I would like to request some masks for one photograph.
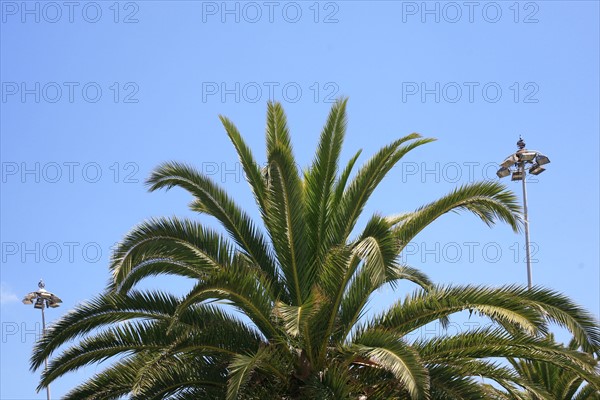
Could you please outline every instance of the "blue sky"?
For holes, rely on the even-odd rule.
[[[299,165],[309,163],[332,99],[349,95],[349,123],[343,160],[362,147],[362,160],[390,141],[414,131],[439,140],[412,152],[387,177],[364,214],[405,212],[433,200],[461,184],[494,177],[497,164],[514,151],[520,133],[529,147],[546,153],[553,163],[528,186],[533,257],[533,282],[566,293],[598,317],[600,313],[599,234],[599,7],[596,1],[478,2],[390,2],[386,1],[228,2],[157,1],[39,2],[1,1],[1,246],[1,360],[0,399],[45,399],[45,393],[35,394],[38,374],[28,371],[28,359],[42,320],[38,311],[20,304],[23,295],[35,289],[40,277],[64,302],[61,308],[48,310],[47,319],[52,322],[77,304],[102,291],[109,277],[107,265],[111,247],[131,228],[149,217],[178,215],[213,222],[186,210],[190,197],[181,191],[148,193],[143,183],[153,167],[168,159],[190,162],[220,182],[254,217],[258,215],[232,148],[217,119],[220,113],[232,118],[260,159],[264,161],[264,120],[267,100],[280,100],[287,111]],[[525,284],[524,238],[502,225],[490,229],[472,216],[447,215],[420,235],[404,256],[407,263],[422,269],[439,283]],[[51,387],[56,399],[98,369],[95,365],[61,379]],[[385,290],[371,305],[374,313],[413,287],[401,285],[397,291]],[[184,293],[190,282],[159,278],[145,285]],[[505,182],[521,196],[520,184]]]

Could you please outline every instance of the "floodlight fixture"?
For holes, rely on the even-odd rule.
[[[23,304],[29,305],[33,304],[33,300],[35,297],[35,292],[32,292],[23,297],[23,301],[22,299]]]
[[[44,307],[44,299],[40,297],[38,297],[34,305],[34,308],[39,309],[43,309]]]
[[[512,173],[512,175],[511,180],[514,181],[522,180],[524,175],[522,171],[521,170],[517,170]]]
[[[521,161],[531,161],[535,158],[537,154],[535,151],[521,150],[516,152],[516,154],[520,162]]]
[[[549,164],[550,162],[549,158],[546,156],[540,153],[538,153],[536,157],[536,162],[538,165],[542,165]]]
[[[499,178],[503,178],[509,175],[510,175],[510,169],[505,167],[501,167],[496,173]]]
[[[540,165],[536,163],[529,169],[529,173],[533,175],[538,175],[544,171],[545,171],[545,168],[544,168]]]
[[[46,331],[45,314],[44,309],[48,307],[53,308],[59,307],[62,300],[54,294],[46,290],[43,280],[40,280],[38,284],[38,291],[28,293],[22,300],[23,304],[29,305],[34,304],[34,309],[40,309],[42,314],[42,320],[43,334],[45,337]],[[48,384],[46,388],[47,400],[50,400],[50,388]],[[48,365],[47,358],[44,360],[45,364],[45,369],[47,372]]]
[[[516,163],[518,162],[518,157],[514,154],[513,154],[504,160],[500,165],[504,168],[508,168],[512,166]]]
[[[525,233],[525,239],[528,287],[531,289],[532,285],[531,260],[530,251],[528,214],[527,203],[526,180],[526,166],[529,166],[528,170],[531,175],[538,175],[546,169],[541,166],[551,163],[548,157],[537,151],[526,149],[524,140],[520,137],[517,143],[518,150],[506,158],[501,164],[496,174],[500,179],[511,175],[511,181],[522,181],[523,199],[523,209]]]

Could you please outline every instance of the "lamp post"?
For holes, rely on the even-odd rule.
[[[46,332],[45,315],[44,309],[48,307],[54,308],[59,307],[59,303],[62,303],[62,300],[52,293],[45,290],[45,285],[42,279],[38,284],[39,290],[28,294],[23,298],[23,303],[27,305],[34,304],[34,309],[41,309],[43,329],[42,333],[45,337]],[[47,400],[50,400],[50,388],[48,385],[46,389],[47,395]],[[45,370],[47,370],[48,366],[47,358],[45,361]]]
[[[530,252],[529,225],[528,216],[526,181],[526,166],[531,165],[528,172],[533,175],[538,175],[546,169],[542,166],[551,162],[549,158],[537,151],[529,150],[525,149],[525,143],[521,137],[517,143],[518,150],[499,165],[502,167],[497,171],[497,176],[501,179],[511,174],[511,180],[514,181],[522,180],[523,200],[524,223],[525,229],[525,241],[527,270],[528,288],[532,289],[532,278]]]

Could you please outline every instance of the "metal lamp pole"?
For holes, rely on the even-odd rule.
[[[31,292],[24,297],[23,303],[27,305],[34,304],[34,308],[41,309],[43,329],[42,334],[44,336],[46,335],[45,310],[46,307],[50,307],[54,308],[59,307],[59,303],[62,303],[62,300],[52,293],[45,290],[45,285],[42,279],[38,284],[39,290],[35,292]],[[46,386],[47,400],[50,400],[50,386]],[[48,365],[47,357],[44,361],[45,367],[45,371],[47,371]]]
[[[541,166],[550,163],[549,158],[539,152],[525,149],[525,143],[521,137],[517,143],[518,150],[501,163],[501,167],[497,172],[497,177],[502,178],[512,174],[511,179],[513,181],[522,180],[523,200],[524,226],[525,230],[525,245],[527,272],[528,289],[532,289],[532,276],[530,250],[530,241],[526,183],[526,165],[530,163],[529,173],[533,175],[538,175],[546,169]]]
[[[45,311],[45,305],[42,301],[41,307],[42,323],[43,324],[42,337],[46,337],[46,332]],[[46,372],[48,368],[48,361],[47,356],[44,360],[45,369],[43,370]],[[50,388],[51,387],[47,386],[47,400],[50,400]],[[40,282],[43,284],[42,280]]]
[[[525,229],[525,248],[526,256],[527,272],[527,276],[528,288],[531,289],[532,287],[532,276],[530,254],[530,243],[529,228],[528,213],[527,202],[526,179],[526,174],[525,169],[524,162],[521,162],[521,169],[523,176],[522,182],[523,196],[524,227]]]

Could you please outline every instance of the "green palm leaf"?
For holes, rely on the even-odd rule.
[[[332,212],[331,203],[337,171],[339,158],[345,134],[346,124],[346,110],[347,98],[335,103],[331,110],[321,136],[313,163],[305,174],[306,207],[307,233],[310,242],[309,250],[313,255],[312,263],[317,263],[322,259],[329,243],[329,239],[326,235],[329,230]]]
[[[190,206],[193,210],[211,215],[219,221],[240,247],[274,282],[278,282],[278,276],[276,266],[270,255],[266,240],[256,228],[249,217],[240,209],[228,195],[209,178],[200,174],[193,168],[184,164],[171,162],[163,164],[153,172],[147,183],[152,191],[162,188],[169,189],[176,186],[184,188],[196,197]]]
[[[175,274],[194,279],[203,279],[211,270],[224,268],[231,263],[232,245],[219,234],[192,221],[173,218],[162,218],[148,221],[141,224],[132,230],[118,246],[112,256],[111,267],[113,274],[113,280],[108,288],[122,292],[126,292],[136,283],[145,277],[160,274]]]
[[[508,223],[514,231],[518,231],[520,220],[520,208],[515,195],[504,186],[494,181],[484,181],[461,186],[442,198],[420,208],[412,213],[401,215],[389,220],[398,225],[395,229],[396,235],[403,248],[423,229],[439,217],[451,211],[467,210],[476,215],[490,227],[498,220]]]
[[[224,116],[219,116],[220,119],[230,139],[234,145],[237,152],[247,180],[249,183],[261,212],[266,209],[266,192],[267,188],[266,183],[261,172],[261,168],[255,160],[250,149],[247,145],[236,127],[229,119]]]
[[[422,145],[433,141],[435,139],[421,139],[419,135],[415,133],[397,140],[382,149],[378,152],[358,171],[357,176],[353,179],[344,193],[336,210],[334,231],[332,233],[337,244],[344,242],[349,236],[353,229],[366,203],[377,186],[398,161],[411,150]],[[409,141],[413,141],[409,144],[402,147],[402,144]]]
[[[359,334],[353,341],[351,349],[355,353],[366,358],[374,366],[386,369],[392,373],[406,389],[410,394],[412,399],[425,399],[429,398],[429,378],[427,370],[423,364],[417,352],[405,343],[401,337],[389,331],[377,330],[368,330]]]
[[[306,233],[305,218],[304,195],[298,169],[293,155],[285,115],[280,104],[269,102],[267,116],[267,151],[269,178],[269,188],[267,197],[266,222],[278,259],[279,265],[285,278],[291,299],[298,306],[309,296],[311,288],[311,281],[315,276],[307,268]]]

